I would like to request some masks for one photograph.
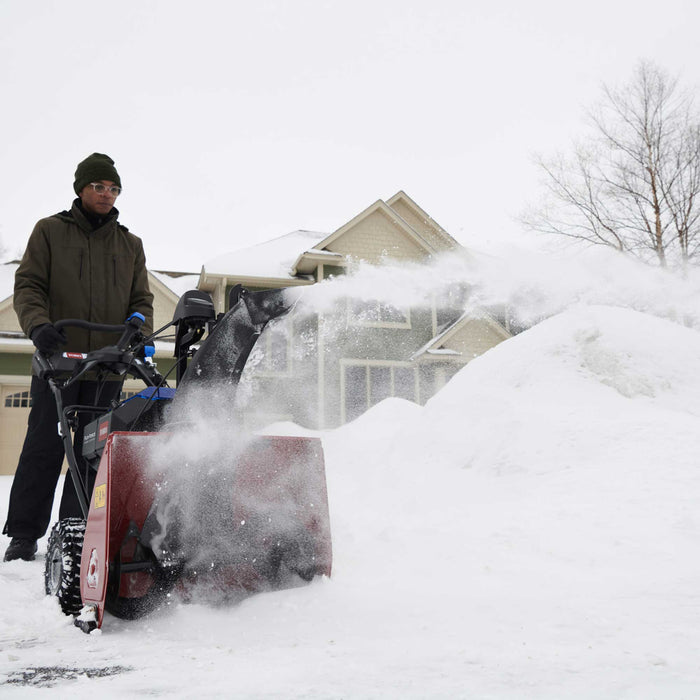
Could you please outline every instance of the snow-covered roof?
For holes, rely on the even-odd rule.
[[[205,262],[203,267],[206,273],[269,278],[292,278],[291,270],[294,263],[301,254],[314,248],[318,243],[326,238],[329,234],[304,230],[298,230],[263,243],[226,254],[218,256]]]
[[[175,294],[179,297],[187,291],[196,289],[199,279],[199,273],[185,274],[175,276],[166,272],[149,270],[150,274],[163,284]]]
[[[447,355],[458,356],[462,355],[458,351],[444,348],[439,348],[435,349],[430,349],[426,350],[427,354],[436,355]]]
[[[469,316],[464,312],[457,320],[446,325],[436,336],[432,338],[420,348],[411,356],[411,360],[414,360],[424,354],[460,354],[455,351],[449,351],[445,352],[446,349],[440,347],[440,345],[445,336]]]

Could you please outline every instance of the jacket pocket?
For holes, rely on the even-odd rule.
[[[111,318],[110,323],[121,323],[126,318],[125,314],[129,311],[128,307],[133,279],[133,256],[112,252],[105,252],[103,289],[106,296],[104,302],[106,313]]]
[[[52,255],[51,271],[51,275],[60,278],[68,277],[82,279],[87,273],[87,251],[84,247],[74,246],[66,246],[61,249],[60,253]]]
[[[110,284],[114,287],[123,287],[130,290],[132,282],[134,264],[134,260],[133,256],[116,253],[107,253],[108,259],[107,264],[109,280]]]

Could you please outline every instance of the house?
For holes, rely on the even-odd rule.
[[[22,331],[12,305],[12,293],[15,271],[18,265],[18,260],[0,265],[0,365],[0,474],[11,474],[15,470],[25,433],[30,404],[29,393],[31,378],[31,360],[35,347]],[[180,294],[187,289],[196,288],[197,276],[184,273],[169,273],[149,271],[149,286],[154,295],[154,329],[161,328],[171,321]],[[163,367],[170,367],[173,363],[174,344],[157,342],[155,360]],[[141,389],[143,385],[133,379],[124,384],[124,390],[127,394]]]
[[[465,311],[469,291],[466,285],[453,285],[447,296],[404,304],[387,298],[378,290],[376,296],[342,294],[321,309],[307,302],[297,304],[292,313],[269,324],[252,353],[236,399],[250,428],[276,421],[292,421],[311,428],[332,428],[353,419],[384,398],[395,396],[423,404],[468,362],[511,335],[508,330],[484,308]],[[330,234],[302,230],[204,262],[200,276],[149,270],[149,282],[155,298],[155,330],[170,323],[179,296],[188,289],[198,288],[211,294],[218,312],[226,311],[230,289],[240,283],[250,291],[296,287],[303,294],[322,281],[327,287],[348,280],[360,261],[387,278],[393,265],[414,264],[432,274],[425,264],[442,254],[471,255],[402,190],[386,201],[378,200]],[[31,342],[22,334],[12,307],[12,281],[17,263],[0,266],[0,397],[0,473],[13,473],[25,431],[29,402]],[[173,365],[173,344],[156,343],[156,360],[162,373]],[[126,383],[125,392],[136,391],[139,385]]]
[[[330,308],[309,315],[299,303],[291,315],[270,324],[257,345],[244,376],[246,387],[237,401],[251,427],[276,421],[292,421],[311,428],[332,428],[351,420],[385,397],[397,396],[423,404],[468,362],[511,335],[501,323],[484,309],[465,314],[466,285],[452,289],[448,299],[442,298],[404,308],[381,298],[340,298]],[[265,243],[205,262],[197,286],[211,294],[218,311],[225,311],[230,290],[238,283],[252,291],[288,287],[305,287],[342,278],[361,261],[386,270],[397,263],[425,264],[444,252],[468,256],[468,252],[402,190],[388,200],[378,200],[331,234],[300,230]]]

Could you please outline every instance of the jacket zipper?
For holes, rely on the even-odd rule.
[[[113,255],[113,279],[114,285],[116,288],[117,284],[117,262],[116,255]]]
[[[84,256],[84,249],[81,249],[80,255],[79,272],[79,279],[82,279],[83,264]]]

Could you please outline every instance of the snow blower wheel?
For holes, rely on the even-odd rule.
[[[80,518],[66,518],[56,523],[51,532],[48,544],[45,565],[45,590],[48,595],[53,595],[57,597],[63,613],[67,615],[78,615],[82,607],[80,587],[80,569],[81,557],[86,521]]]

